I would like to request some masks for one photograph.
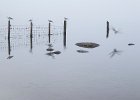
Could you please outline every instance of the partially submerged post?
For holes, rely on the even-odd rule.
[[[10,39],[10,35],[11,25],[10,20],[14,19],[10,17],[8,17],[8,55],[9,55],[7,59],[11,59],[13,56],[11,56],[11,48]]]
[[[10,17],[8,17],[8,39],[10,39],[10,33],[11,27],[10,20],[14,19]]]
[[[29,20],[30,22],[30,50],[32,53],[33,44],[32,44],[33,32],[33,24],[31,19]]]
[[[48,31],[49,43],[50,43],[51,30],[51,22],[54,22],[52,20],[48,20],[49,22],[49,26],[48,24],[49,28],[48,26]]]
[[[106,38],[110,37],[109,36],[109,22],[107,20],[107,31]]]
[[[64,38],[63,39],[64,47],[66,47],[66,35],[67,29],[66,31],[67,25],[67,18],[64,18],[64,33],[63,34]]]
[[[10,38],[8,38],[8,55],[7,59],[10,59],[14,57],[12,56],[11,55],[11,49]]]
[[[11,50],[10,39],[8,36],[8,54],[10,57]]]
[[[10,17],[8,17],[8,55],[10,56],[11,49],[10,42],[10,35],[11,25],[10,20],[14,19]]]

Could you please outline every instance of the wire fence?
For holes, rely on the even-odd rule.
[[[12,25],[10,29],[10,37],[11,47],[13,48],[25,46],[29,46],[30,44],[30,26],[22,25]],[[32,41],[34,45],[39,45],[43,43],[47,43],[48,41],[48,30],[49,30],[47,26],[43,25],[33,25],[33,28],[32,33],[33,37]],[[4,25],[2,26],[0,26],[0,50],[4,50],[8,48],[8,26]],[[51,36],[55,37],[55,36],[63,34],[63,26],[59,26],[51,25],[51,34],[52,34]]]

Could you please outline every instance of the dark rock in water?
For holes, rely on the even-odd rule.
[[[94,48],[99,46],[100,45],[95,43],[89,42],[80,42],[82,43],[78,43],[74,44],[80,47],[87,48]]]
[[[49,48],[45,50],[49,51],[53,51],[55,49]]]
[[[48,53],[46,53],[46,55],[51,56],[53,56],[54,53],[52,52]]]
[[[57,55],[62,53],[59,51],[53,51],[55,52],[50,52],[45,54],[49,56],[54,56],[54,54],[58,54]]]
[[[6,58],[9,59],[13,58],[13,56],[9,56],[9,57]]]
[[[84,50],[77,50],[78,53],[88,53],[88,51]]]
[[[55,51],[52,53],[57,54],[61,54],[61,52],[59,51]]]
[[[136,44],[131,43],[127,44],[130,46],[134,45]]]

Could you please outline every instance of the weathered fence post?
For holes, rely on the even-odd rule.
[[[11,27],[10,22],[10,18],[8,21],[8,39],[10,39],[10,29]]]
[[[30,50],[32,53],[33,44],[32,44],[33,32],[33,25],[32,20],[28,20],[30,21]]]
[[[10,17],[8,17],[8,53],[10,57],[11,48],[10,43],[10,38],[11,26],[10,20],[14,19]]]
[[[109,22],[107,20],[107,31],[106,38],[110,37],[109,36]]]
[[[51,36],[50,38],[51,34],[51,22],[54,22],[51,20],[47,20],[49,21],[48,30],[49,43],[50,43],[50,40]]]
[[[67,29],[66,31],[67,25],[67,18],[64,18],[64,28],[63,39],[64,47],[66,47],[66,35]]]

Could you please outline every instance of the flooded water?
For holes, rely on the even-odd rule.
[[[139,77],[140,73],[140,52],[139,54],[140,48],[139,36],[140,28],[140,14],[138,13],[140,8],[140,1],[136,0],[132,1],[128,0],[116,0],[118,1],[108,0],[103,1],[99,0],[88,1],[90,0],[76,0],[66,1],[62,0],[58,1],[54,0],[39,0],[41,1],[23,0],[19,1],[15,0],[10,1],[6,0],[2,0],[0,12],[0,84],[0,99],[3,100],[140,100],[140,81]],[[89,45],[86,47],[80,47],[74,44],[83,42],[96,43],[100,45],[97,47],[91,49]],[[8,21],[7,16],[13,17],[13,20],[10,19],[10,35],[8,35]],[[66,25],[66,34],[64,34],[64,17],[68,17]],[[50,22],[50,32],[49,29],[49,24],[48,20],[52,20],[54,22]],[[29,18],[33,20],[28,22]],[[33,26],[30,24],[33,23]]]

